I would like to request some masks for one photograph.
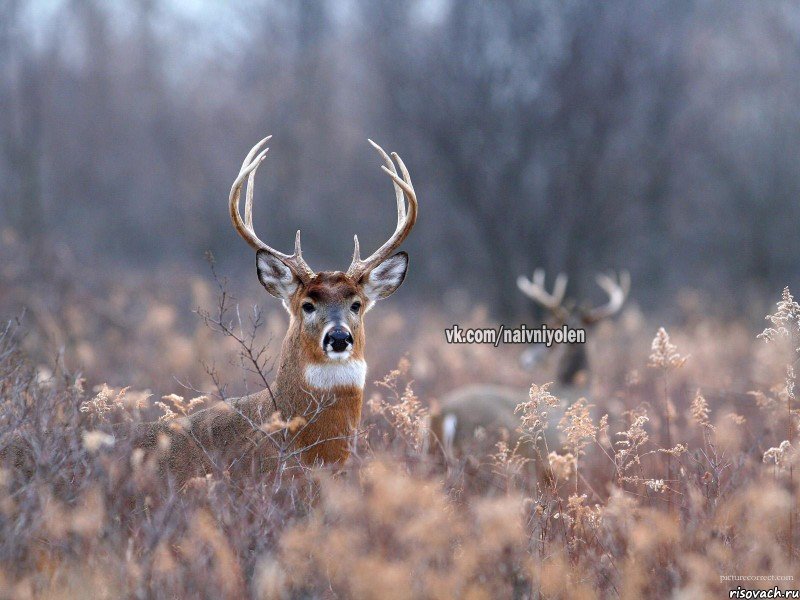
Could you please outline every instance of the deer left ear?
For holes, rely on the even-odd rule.
[[[262,250],[258,250],[256,256],[257,270],[259,281],[271,295],[283,301],[285,306],[297,289],[299,284],[299,280],[288,266],[281,260],[269,252]]]
[[[371,308],[377,300],[385,298],[392,294],[403,282],[407,272],[409,258],[406,252],[402,251],[385,260],[379,264],[367,274],[363,281],[363,290],[368,299],[369,303],[368,308]]]

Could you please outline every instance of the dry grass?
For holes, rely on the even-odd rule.
[[[517,367],[518,348],[445,346],[442,329],[456,320],[467,327],[490,322],[482,310],[459,316],[424,310],[407,319],[393,301],[370,314],[368,357],[372,376],[358,451],[342,470],[300,470],[279,480],[233,478],[224,473],[194,480],[182,491],[158,476],[156,465],[131,448],[118,433],[132,423],[190,413],[213,397],[259,388],[259,374],[238,340],[214,332],[189,312],[198,305],[215,315],[218,291],[206,278],[60,277],[29,277],[22,247],[5,245],[0,307],[9,317],[28,307],[20,326],[11,323],[0,338],[0,447],[7,447],[0,475],[0,587],[3,597],[130,597],[555,598],[722,597],[738,583],[720,581],[720,575],[797,575],[798,528],[796,522],[794,362],[797,358],[797,306],[785,294],[763,341],[752,326],[700,315],[662,331],[631,309],[615,323],[599,327],[589,348],[595,370],[591,398],[574,404],[561,422],[548,424],[562,432],[564,447],[549,449],[554,479],[539,486],[521,458],[501,440],[485,439],[490,470],[478,469],[471,458],[449,462],[426,449],[424,423],[431,402],[449,389],[468,382],[497,382],[531,390],[531,401],[520,407],[520,426],[533,438],[545,423],[538,412],[547,405],[555,358],[528,374]],[[282,335],[286,319],[272,303],[264,314],[245,309],[251,304],[242,299],[228,322],[244,341],[255,330],[252,349]],[[267,371],[274,351],[256,357]],[[777,582],[750,582],[748,586],[771,587]]]

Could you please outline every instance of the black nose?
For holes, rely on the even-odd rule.
[[[331,350],[335,352],[344,352],[353,342],[353,338],[349,331],[348,331],[342,327],[334,327],[325,334],[323,344],[325,350]]]

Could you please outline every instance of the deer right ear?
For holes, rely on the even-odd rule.
[[[289,300],[297,289],[300,282],[290,268],[281,260],[265,250],[258,250],[256,256],[258,278],[268,293],[281,300],[287,305]]]
[[[371,308],[377,300],[385,298],[392,294],[402,283],[405,277],[408,266],[408,253],[401,251],[382,262],[368,273],[363,283],[363,290],[368,300],[367,311]]]

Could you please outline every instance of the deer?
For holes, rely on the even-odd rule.
[[[556,381],[551,393],[562,401],[559,406],[547,408],[547,427],[544,435],[535,440],[523,439],[519,430],[520,417],[516,412],[517,406],[529,399],[528,391],[500,385],[480,384],[458,388],[445,395],[431,411],[429,426],[432,447],[440,446],[446,456],[451,457],[467,455],[478,431],[496,441],[503,435],[512,449],[518,445],[520,453],[534,461],[537,473],[544,478],[549,471],[546,461],[548,453],[560,449],[560,443],[555,429],[566,409],[573,401],[588,394],[589,362],[585,343],[566,344],[559,360]],[[630,289],[630,278],[627,272],[596,275],[596,282],[609,297],[605,304],[592,308],[578,307],[572,302],[565,302],[568,279],[562,272],[556,277],[552,292],[546,290],[544,269],[536,269],[531,279],[521,275],[517,280],[517,287],[525,295],[547,310],[551,317],[554,328],[563,326],[590,328],[621,311]]]
[[[620,311],[630,290],[630,276],[625,270],[618,275],[601,273],[597,274],[595,278],[597,284],[608,296],[608,303],[592,308],[575,306],[574,302],[565,301],[568,278],[563,272],[556,276],[552,294],[547,292],[545,284],[545,273],[543,269],[536,269],[531,280],[521,274],[517,279],[517,287],[526,296],[542,307],[550,314],[552,327],[560,327],[564,325],[574,328],[592,329],[599,323],[611,317]],[[588,355],[585,343],[568,343],[563,345],[563,352],[558,363],[556,384],[562,390],[579,390],[588,388],[590,371]]]
[[[313,271],[303,258],[299,229],[296,234],[293,254],[282,253],[258,238],[253,226],[253,194],[256,172],[268,152],[269,135],[256,144],[247,154],[230,191],[228,206],[233,228],[255,252],[257,277],[267,293],[279,300],[289,315],[289,325],[281,346],[274,383],[262,391],[230,401],[223,401],[167,424],[145,424],[137,445],[144,449],[161,449],[161,470],[168,469],[181,483],[216,466],[229,471],[239,467],[264,472],[275,468],[279,457],[296,457],[302,465],[340,464],[348,459],[361,417],[366,371],[364,318],[377,302],[393,294],[405,280],[409,262],[408,253],[397,250],[410,233],[417,220],[418,202],[408,170],[397,153],[387,154],[377,143],[367,140],[383,161],[382,170],[393,180],[397,217],[396,228],[389,238],[369,257],[361,259],[358,235],[354,236],[353,259],[346,271]],[[244,218],[238,209],[243,185],[245,189]],[[279,429],[283,436],[276,441],[275,430]]]

